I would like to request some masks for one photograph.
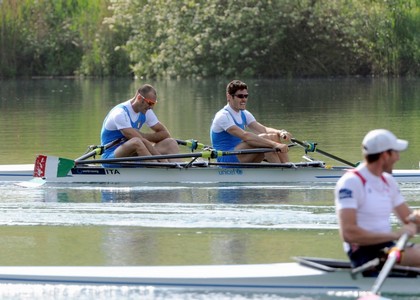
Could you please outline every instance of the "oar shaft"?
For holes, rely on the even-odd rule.
[[[410,236],[406,233],[401,236],[396,245],[391,251],[388,255],[388,257],[383,267],[374,284],[372,288],[372,293],[377,294],[394,266],[399,259],[404,248]]]
[[[213,148],[211,146],[200,143],[199,143],[195,140],[192,139],[188,140],[184,140],[176,139],[177,143],[180,145],[186,146],[190,148],[193,151],[199,149],[205,149],[205,148],[209,149]],[[294,147],[296,145],[293,143],[288,144],[289,149],[290,147]],[[269,151],[264,151],[267,152],[271,152]],[[260,147],[259,149],[261,149]],[[263,149],[265,149],[264,147]],[[258,153],[260,153],[259,151]]]
[[[354,167],[356,167],[356,164],[350,162],[341,158],[336,156],[317,148],[315,144],[311,144],[307,142],[303,142],[298,140],[294,138],[291,138],[291,141],[298,144],[310,152],[314,152],[315,151],[325,156],[345,164]]]
[[[251,149],[247,149],[230,151],[216,151],[222,155],[218,155],[218,157],[223,156],[230,155],[234,155],[251,154],[260,153],[275,152],[279,151],[278,149],[274,148],[255,148]]]
[[[315,148],[317,149],[314,150],[321,154],[330,158],[338,161],[353,167],[356,167],[356,164],[354,164],[348,161],[336,156],[319,149]]]
[[[81,161],[96,155],[102,155],[103,151],[116,145],[124,141],[126,139],[124,138],[120,138],[105,144],[106,145],[96,147],[96,148],[89,152],[76,159],[75,158],[75,162]]]
[[[200,152],[192,153],[173,154],[163,155],[142,156],[124,157],[108,159],[86,160],[76,161],[76,165],[94,163],[114,163],[136,161],[155,160],[166,159],[170,159],[193,158],[197,157],[208,158],[212,158],[212,159],[223,156],[234,155],[238,155],[259,153],[274,152],[279,150],[272,148],[256,148],[254,149],[247,149],[235,151],[226,151],[208,150]]]
[[[168,159],[195,158],[193,157],[204,157],[207,155],[211,155],[211,153],[197,152],[197,153],[175,154],[162,155],[142,156],[125,157],[106,159],[87,160],[79,161],[76,162],[76,165],[94,163],[113,163],[139,161],[153,160]]]

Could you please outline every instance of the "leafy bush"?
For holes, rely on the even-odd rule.
[[[372,75],[420,75],[420,70],[420,15],[419,0],[353,0],[341,1],[319,0],[268,0],[264,1],[244,0],[155,0],[151,1],[145,0],[0,0],[1,11],[0,46],[0,76],[41,75],[72,75],[162,77],[197,77],[232,76],[251,77]]]

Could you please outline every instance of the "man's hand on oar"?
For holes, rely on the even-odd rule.
[[[336,156],[317,148],[317,144],[315,143],[311,143],[304,141],[303,142],[298,140],[294,138],[291,138],[291,141],[301,146],[305,149],[305,153],[310,152],[317,152],[325,156],[345,164],[350,166],[352,167],[356,167],[357,165],[341,158]]]

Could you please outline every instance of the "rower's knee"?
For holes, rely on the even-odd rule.
[[[169,148],[173,151],[171,151],[172,153],[179,152],[179,146],[176,140],[172,138],[169,138],[168,140]]]
[[[133,139],[132,137],[129,141],[132,147],[136,149],[137,150],[141,150],[146,149],[146,147],[143,142],[141,138],[135,137]]]
[[[161,141],[162,142],[157,143],[156,147],[158,148],[161,153],[166,154],[172,154],[177,153],[179,152],[179,148],[178,144],[176,140],[172,138],[167,138]]]

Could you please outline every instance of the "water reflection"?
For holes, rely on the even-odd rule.
[[[271,80],[255,79],[246,81],[251,87],[249,108],[254,112],[255,116],[269,126],[279,128],[286,128],[301,140],[317,141],[322,149],[347,160],[357,162],[361,159],[360,142],[366,132],[371,129],[385,127],[410,141],[410,147],[402,156],[398,165],[402,168],[418,168],[418,149],[420,145],[418,116],[420,109],[420,87],[418,78],[379,79],[375,78],[347,78],[343,79],[297,79],[289,80],[275,79]],[[0,124],[3,130],[3,142],[0,151],[0,163],[33,163],[36,154],[45,153],[72,158],[80,156],[89,145],[98,143],[100,129],[103,119],[110,107],[130,97],[142,82],[127,79],[83,80],[57,79],[45,79],[41,80],[0,80]],[[183,139],[192,138],[209,145],[208,130],[215,112],[225,103],[224,91],[227,81],[216,79],[208,80],[161,80],[150,82],[157,88],[161,103],[154,108],[161,121],[166,124],[175,137]],[[300,160],[301,152],[292,150],[290,154],[295,161]],[[25,122],[35,114],[44,118],[35,118],[33,122]],[[329,164],[336,162],[323,158]],[[177,91],[175,100],[173,91]]]
[[[92,203],[205,203],[246,204],[274,204],[303,203],[320,204],[331,203],[333,185],[328,184],[313,186],[304,185],[286,186],[254,185],[250,186],[240,185],[190,185],[175,184],[171,185],[156,185],[130,186],[105,184],[92,186],[86,185],[46,185],[40,188],[25,188],[19,187],[10,182],[0,183],[0,203],[9,201],[20,202]]]
[[[10,190],[10,182],[4,185],[0,185],[0,202],[8,202],[11,198],[15,202],[46,202],[69,203],[181,203],[214,204],[218,203],[231,204],[290,204],[333,205],[333,184],[273,186],[265,185],[246,186],[242,185],[221,185],[217,186],[195,185],[172,185],[126,186],[110,185],[84,186],[48,186],[32,189],[14,187]],[[409,202],[416,206],[420,200],[418,196],[420,191],[419,185],[415,183],[404,183],[399,185],[403,194]]]
[[[337,227],[333,199],[333,185],[307,186],[309,185],[281,186],[260,185],[260,186],[221,185],[217,187],[204,185],[130,186],[107,185],[91,186],[75,185],[49,186],[33,189],[11,187],[10,183],[0,186],[0,224],[9,225],[67,225],[136,226],[170,228],[265,228],[269,229],[312,228],[334,229]],[[403,184],[402,192],[413,207],[419,207],[419,187],[414,184]]]
[[[177,300],[184,299],[207,300],[247,300],[251,299],[256,300],[334,300],[343,299],[343,296],[317,295],[315,294],[304,296],[297,294],[281,294],[261,292],[246,292],[230,291],[218,292],[206,290],[199,290],[179,288],[167,288],[147,286],[115,286],[109,285],[105,286],[85,285],[60,285],[44,284],[40,285],[32,284],[6,284],[4,283],[0,285],[0,296],[2,300],[13,300],[22,299],[22,295],[26,295],[27,299],[36,300],[56,299],[65,300],[84,299],[107,300],[133,299],[152,300]],[[392,298],[395,300],[409,300],[412,298],[404,297]],[[356,299],[357,296],[350,297],[348,296],[344,299]]]
[[[331,185],[301,186],[218,186],[158,185],[120,186],[109,185],[89,186],[48,186],[37,189],[25,189],[0,182],[0,265],[20,265],[68,265],[247,263],[289,261],[293,255],[338,257],[343,254],[337,231]],[[365,132],[373,128],[386,127],[410,141],[410,147],[401,157],[398,168],[418,168],[420,93],[419,79],[354,79],[271,80],[248,80],[252,93],[249,105],[255,116],[269,126],[289,129],[300,140],[316,141],[321,149],[354,162],[361,160],[360,142]],[[36,154],[45,153],[71,158],[80,156],[89,145],[98,143],[101,123],[109,108],[132,95],[140,83],[132,80],[24,80],[0,81],[0,124],[3,130],[0,163],[32,163]],[[205,144],[209,143],[208,129],[215,112],[224,104],[225,80],[181,80],[151,82],[157,89],[162,101],[154,109],[176,138],[194,138]],[[115,287],[0,285],[0,299],[20,299],[23,293],[32,299],[73,299],[77,298],[114,299],[140,298],[145,299],[282,299],[282,295],[200,293],[144,287]],[[413,207],[420,207],[420,187],[416,184],[401,184],[401,190]],[[294,161],[301,160],[302,150],[291,149],[290,154]],[[310,297],[304,299],[326,299],[323,295]],[[286,299],[303,299],[299,295]],[[43,116],[30,122],[34,115]],[[327,164],[337,163],[326,159]],[[173,90],[178,92],[175,100]]]
[[[148,187],[139,189],[127,188],[105,188],[100,190],[101,201],[107,203],[146,203],[150,202],[157,203],[164,203],[173,202],[175,203],[190,202],[191,197],[188,189],[181,187],[162,187],[164,188],[156,187]]]

